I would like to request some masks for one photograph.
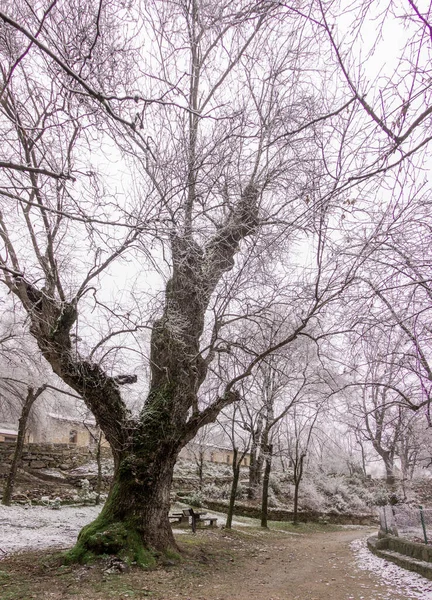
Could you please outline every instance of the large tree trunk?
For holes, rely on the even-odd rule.
[[[176,448],[165,445],[162,449],[139,448],[139,442],[136,438],[135,443],[129,450],[125,450],[115,473],[109,496],[98,518],[82,530],[79,536],[77,546],[68,554],[71,559],[81,561],[89,551],[94,554],[117,554],[139,564],[148,564],[152,562],[152,556],[147,550],[157,550],[164,551],[170,548],[177,549],[168,517],[170,505],[170,493],[174,467],[178,452]]]

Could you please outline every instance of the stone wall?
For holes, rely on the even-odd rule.
[[[73,444],[49,443],[31,443],[25,445],[19,466],[21,468],[31,471],[42,469],[54,469],[67,470],[75,468],[95,459],[95,448],[91,449],[87,447],[80,447]],[[15,447],[15,443],[5,443],[0,445],[0,464],[2,467],[1,472],[4,473],[10,465]],[[102,454],[104,458],[110,456],[110,450],[107,448],[102,448]]]
[[[325,522],[335,524],[369,525],[377,523],[377,517],[371,514],[347,514],[321,513],[317,511],[299,511],[298,516],[299,522]],[[259,507],[236,503],[234,512],[236,515],[257,518],[261,518],[261,511]],[[278,521],[293,521],[293,512],[283,509],[275,509],[271,508],[268,512],[268,516],[269,520]],[[204,506],[215,511],[227,512],[228,502],[208,501],[203,502]]]

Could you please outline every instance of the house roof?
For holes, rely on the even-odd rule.
[[[18,431],[13,429],[7,428],[0,425],[0,434],[5,435],[12,435],[16,436],[18,435]]]
[[[53,413],[49,412],[48,416],[56,420],[64,421],[76,424],[86,424],[92,426],[96,426],[96,422],[94,419],[73,417],[67,416],[57,413]]]

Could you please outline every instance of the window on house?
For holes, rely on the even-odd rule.
[[[243,461],[243,463],[246,467],[248,464],[248,462],[246,456]]]
[[[69,443],[76,444],[77,442],[77,431],[75,430],[70,430],[69,435]]]
[[[230,460],[231,458],[229,454],[226,456],[226,463],[229,464],[230,464]]]
[[[213,464],[214,460],[214,453],[212,453],[214,452],[210,453],[210,460]]]
[[[17,438],[13,436],[9,436],[5,435],[4,438],[4,442],[11,443],[15,443]]]

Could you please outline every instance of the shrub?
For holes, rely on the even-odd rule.
[[[183,497],[182,501],[187,504],[189,504],[192,506],[200,508],[202,506],[203,500],[202,493],[198,491],[194,491],[193,493],[188,496]]]

